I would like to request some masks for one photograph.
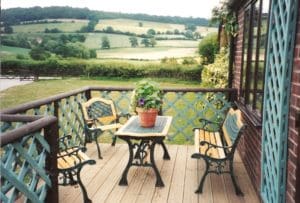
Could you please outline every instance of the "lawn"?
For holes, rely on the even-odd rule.
[[[127,80],[121,79],[111,79],[99,78],[92,80],[93,79],[75,78],[66,78],[68,79],[50,80],[43,80],[20,86],[16,86],[0,92],[0,109],[16,106],[16,105],[39,99],[46,98],[57,94],[66,92],[87,86],[111,86],[130,87],[134,87],[134,83],[141,79],[131,79]],[[180,81],[167,78],[169,79],[152,79],[160,83],[160,87],[198,87],[201,85],[194,82],[184,81]]]

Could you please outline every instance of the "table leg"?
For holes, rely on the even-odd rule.
[[[132,165],[133,159],[133,150],[134,146],[130,140],[130,138],[126,138],[120,137],[122,139],[127,142],[129,149],[129,159],[127,165],[122,174],[121,181],[120,179],[119,185],[123,185],[127,186],[128,185],[127,176],[129,169]]]
[[[159,172],[156,166],[154,158],[154,151],[156,142],[161,144],[162,140],[158,140],[154,139],[150,147],[150,157],[151,165],[156,175],[156,187],[164,187],[164,184],[162,180]]]
[[[170,156],[164,142],[163,143],[163,139],[160,144],[162,145],[164,152],[163,159],[166,160],[170,160]]]

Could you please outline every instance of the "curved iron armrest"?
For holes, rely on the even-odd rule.
[[[73,137],[71,135],[67,135],[65,136],[59,137],[58,140],[59,142],[63,143],[64,147],[64,149],[60,150],[60,152],[64,151],[66,153],[63,155],[64,156],[67,155],[71,155],[75,153],[77,154],[80,149],[83,153],[84,152],[88,149],[86,147],[82,146],[76,146],[68,147],[70,146],[66,143],[66,139],[69,140]],[[70,149],[72,149],[70,148],[74,149],[73,151],[68,153],[67,150]],[[61,157],[63,157],[61,156],[57,156],[59,157],[57,158]]]
[[[57,158],[66,157],[64,156],[69,156],[73,155],[78,156],[78,152],[80,151],[84,152],[86,151],[86,147],[83,147],[75,146],[71,148],[66,148],[66,149],[59,152],[57,156]],[[63,152],[65,153],[62,155],[60,155],[62,151]],[[69,149],[73,149],[71,150],[68,152]]]
[[[204,124],[202,128],[203,129],[207,130],[207,125],[211,124],[212,125],[216,125],[218,129],[221,129],[222,123],[209,120],[208,120],[204,118],[200,118],[199,121],[200,122],[204,122]]]
[[[216,145],[206,141],[201,141],[200,144],[201,146],[208,145],[208,147],[205,152],[205,156],[209,156],[208,153],[209,149],[214,148],[221,148],[225,150],[228,149],[226,150],[230,150],[234,147],[232,146],[224,146]]]
[[[68,143],[66,143],[66,140],[69,140],[73,137],[70,135],[66,135],[58,138],[58,142],[63,144],[65,149],[69,148],[68,147]]]
[[[132,115],[129,113],[119,113],[118,115],[117,113],[117,118],[116,122],[120,122],[120,118],[124,118],[128,120]]]

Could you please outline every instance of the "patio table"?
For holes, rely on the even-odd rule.
[[[140,126],[139,120],[138,116],[133,116],[114,134],[117,136],[128,144],[129,154],[129,159],[126,167],[123,172],[119,185],[128,185],[127,176],[130,167],[133,166],[152,167],[156,175],[156,187],[163,187],[164,185],[159,172],[156,166],[154,156],[154,150],[156,144],[160,144],[163,148],[164,152],[163,159],[169,160],[170,158],[169,154],[165,145],[163,141],[167,135],[172,121],[172,116],[158,116],[156,120],[155,126],[150,128],[144,128]],[[150,150],[150,162],[148,158],[149,154]]]

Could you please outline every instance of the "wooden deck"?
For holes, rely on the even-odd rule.
[[[137,202],[141,202],[145,203],[150,202],[169,202],[174,203],[179,202],[190,203],[194,202],[217,203],[225,203],[229,202],[236,203],[240,202],[242,203],[249,202],[254,203],[259,201],[252,185],[239,156],[236,156],[234,167],[238,183],[244,193],[244,197],[239,197],[235,195],[234,189],[229,175],[218,176],[213,174],[208,176],[204,185],[204,189],[203,194],[199,195],[194,193],[198,185],[204,171],[204,161],[200,160],[190,159],[193,152],[193,146],[179,145],[166,145],[172,160],[162,160],[163,149],[156,145],[155,158],[157,166],[166,187],[160,188],[155,187],[156,178],[152,168],[144,167],[131,167],[128,174],[128,186],[119,186],[118,183],[128,160],[128,146],[125,144],[116,144],[115,148],[108,144],[101,144],[101,148],[103,159],[99,160],[97,157],[96,147],[94,143],[87,145],[88,149],[87,155],[96,160],[96,165],[89,166],[85,166],[82,172],[82,179],[87,188],[88,194],[94,203],[107,202],[115,203],[118,202]],[[79,187],[69,186],[59,186],[59,202],[66,203],[71,203],[82,202],[82,195]]]

